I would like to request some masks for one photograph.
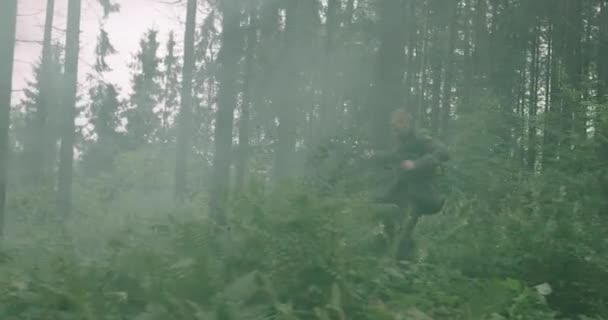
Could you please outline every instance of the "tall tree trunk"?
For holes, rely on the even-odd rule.
[[[597,90],[600,101],[604,102],[608,101],[608,59],[605,58],[608,57],[608,0],[601,0],[599,18],[599,47],[597,59],[598,63],[598,86]]]
[[[489,45],[489,38],[487,26],[488,25],[487,18],[487,0],[476,0],[474,20],[474,40],[473,63],[474,71],[473,69],[474,84],[482,88],[483,88],[489,67],[488,58],[490,46]]]
[[[344,26],[348,28],[352,23],[353,19],[353,15],[355,7],[355,5],[354,7],[355,1],[353,0],[347,0],[344,17],[345,17],[344,22]]]
[[[549,103],[547,107],[545,119],[545,124],[543,147],[543,167],[553,166],[557,159],[560,140],[560,135],[564,133],[560,131],[560,127],[562,110],[561,93],[561,77],[559,53],[561,52],[560,43],[558,36],[561,29],[552,21],[549,28],[548,35],[549,39],[548,44],[549,49],[547,67],[548,71],[547,91]]]
[[[583,85],[584,76],[583,71],[584,67],[583,62],[583,48],[584,28],[583,21],[584,17],[583,12],[583,2],[579,1],[564,1],[564,10],[565,16],[566,26],[565,25],[566,36],[565,43],[567,50],[565,61],[568,77],[571,86],[575,91],[573,97],[574,101],[563,106],[567,108],[565,116],[569,117],[570,127],[569,129],[573,134],[582,136],[586,134],[586,112],[584,104],[582,103]],[[564,147],[567,149],[572,142],[569,141]]]
[[[407,44],[407,59],[405,67],[405,78],[404,82],[405,94],[405,105],[412,109],[416,102],[415,99],[415,91],[414,84],[417,78],[418,71],[415,63],[419,52],[418,43],[418,28],[416,18],[416,1],[409,0],[407,11],[407,30],[408,35]]]
[[[429,58],[429,52],[428,48],[430,40],[428,39],[430,26],[430,9],[428,5],[428,1],[423,2],[425,3],[422,14],[424,16],[423,25],[421,29],[420,42],[421,40],[418,63],[419,81],[417,84],[417,98],[416,107],[413,115],[415,120],[415,123],[422,127],[426,126],[428,123],[425,115],[426,99],[425,95],[427,84],[427,78],[428,74],[427,70],[427,66]]]
[[[71,210],[72,202],[73,169],[74,153],[76,101],[78,74],[79,47],[81,10],[81,0],[69,0],[68,7],[65,60],[65,77],[62,102],[64,110],[60,152],[60,159],[58,177],[58,187],[57,192],[59,213],[64,217],[68,216]]]
[[[275,151],[275,180],[279,181],[293,177],[295,173],[294,167],[296,150],[299,111],[313,102],[305,98],[301,91],[309,85],[303,81],[309,80],[306,62],[308,62],[314,52],[312,48],[317,17],[317,0],[304,1],[296,0],[289,0],[286,5],[284,38],[283,47],[278,69],[281,73],[275,78],[277,91],[277,114],[278,118],[277,139]]]
[[[340,4],[339,0],[328,0],[328,4],[326,24],[326,39],[324,57],[324,66],[322,71],[323,89],[323,93],[320,114],[320,140],[322,141],[330,136],[332,132],[332,128],[336,129],[337,123],[337,109],[335,95],[335,61],[334,57],[335,53],[335,38],[339,25],[338,16]]]
[[[10,121],[10,112],[12,89],[12,81],[14,58],[15,40],[17,9],[17,0],[4,0],[0,2],[0,110],[0,241],[2,240],[4,232],[5,212],[8,174],[9,142],[8,136]]]
[[[188,0],[187,4],[186,23],[184,38],[184,51],[181,92],[181,100],[179,118],[179,130],[177,139],[175,179],[175,195],[177,200],[183,200],[187,189],[187,160],[189,152],[189,135],[193,133],[191,129],[192,107],[192,86],[194,65],[194,37],[196,21],[197,0]]]
[[[444,81],[444,86],[442,98],[442,102],[440,131],[442,139],[446,139],[448,135],[449,122],[452,105],[452,96],[454,72],[454,54],[458,32],[458,21],[459,15],[458,2],[454,1],[451,5],[451,21],[449,25],[449,31],[448,50],[446,54],[446,61]]]
[[[525,167],[526,154],[525,151],[525,141],[524,141],[526,125],[525,120],[525,113],[527,98],[527,92],[526,84],[528,79],[527,70],[528,54],[527,50],[522,56],[521,66],[519,67],[520,73],[520,77],[517,83],[518,87],[516,102],[517,108],[517,122],[514,127],[514,139],[512,139],[512,145],[515,150],[516,159],[519,163],[521,168]],[[502,135],[507,138],[510,134],[506,132]],[[508,108],[504,108],[508,111]]]
[[[237,103],[237,91],[238,63],[240,52],[240,7],[232,0],[220,0],[220,7],[223,17],[222,22],[221,47],[218,59],[219,65],[218,83],[219,81],[218,103],[214,133],[214,146],[212,182],[210,193],[210,215],[218,224],[222,225],[226,223],[225,205],[228,198],[230,170],[232,159],[232,146],[234,111]]]
[[[599,47],[597,60],[598,62],[598,94],[600,103],[604,103],[604,112],[607,112],[606,105],[608,102],[608,60],[605,58],[608,57],[608,0],[601,0],[600,7],[601,10],[600,17]],[[599,157],[603,163],[608,163],[608,141],[606,137],[608,137],[608,122],[605,117],[602,117],[603,121],[598,121],[599,129],[601,140],[599,148]],[[608,173],[605,171],[602,183],[604,198],[608,200]],[[608,203],[605,203],[603,207],[603,212],[606,212],[608,208]]]
[[[380,148],[387,147],[390,136],[389,120],[391,112],[397,108],[402,106],[404,101],[403,89],[404,57],[404,38],[402,35],[405,7],[405,1],[401,0],[382,0],[380,3],[380,46],[376,55],[375,77],[372,90],[370,106],[375,106],[368,111],[372,120],[372,128],[374,144]]]
[[[529,170],[534,170],[536,164],[537,152],[537,120],[536,118],[538,109],[539,93],[540,63],[540,28],[538,24],[534,28],[533,40],[531,43],[532,58],[531,63],[531,78],[530,87],[531,99],[529,109],[528,140],[528,149],[526,162]]]
[[[432,58],[433,60],[431,64],[432,84],[432,88],[431,117],[430,126],[433,134],[436,135],[439,133],[440,117],[441,109],[441,98],[442,72],[443,68],[441,59],[443,58],[438,54],[441,51],[435,48],[436,52],[436,57]]]
[[[48,130],[48,117],[51,107],[56,106],[52,98],[52,91],[51,86],[53,81],[50,67],[52,56],[52,36],[55,0],[47,0],[44,32],[42,52],[40,92],[36,112],[36,134],[33,155],[33,177],[35,181],[45,181],[49,177],[53,162],[49,157],[53,152],[49,149],[53,147]]]
[[[257,33],[258,27],[257,23],[258,5],[255,0],[249,3],[249,23],[247,33],[247,40],[245,58],[245,71],[243,87],[243,100],[241,106],[241,115],[239,121],[239,155],[236,164],[236,168],[235,189],[238,191],[242,190],[247,169],[250,141],[250,127],[251,109],[253,101],[254,75],[254,68],[255,64],[254,57],[257,46]]]
[[[464,0],[464,9],[466,10],[463,15],[464,19],[463,24],[463,38],[464,46],[463,50],[464,56],[464,64],[462,90],[462,100],[459,104],[459,114],[465,114],[470,113],[471,109],[471,104],[470,104],[472,97],[474,72],[473,67],[474,63],[472,55],[473,47],[472,34],[472,29],[469,17],[471,13],[471,0]]]
[[[299,101],[297,81],[300,76],[295,59],[295,45],[297,41],[302,39],[297,39],[297,18],[299,14],[298,9],[302,2],[295,0],[288,0],[286,5],[285,20],[285,29],[283,37],[283,45],[281,61],[279,63],[279,70],[281,71],[274,80],[277,81],[275,88],[280,88],[277,92],[277,117],[279,122],[277,130],[277,138],[275,152],[275,157],[274,174],[275,180],[281,180],[290,176],[290,165],[292,165],[294,159],[292,157],[295,153],[295,146],[297,134],[296,127],[295,111],[296,107],[295,104]]]

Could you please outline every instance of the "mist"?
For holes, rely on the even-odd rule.
[[[607,0],[305,0],[4,0],[0,2],[0,319],[194,319],[422,319],[608,319],[608,242],[604,239],[608,218],[608,4]]]

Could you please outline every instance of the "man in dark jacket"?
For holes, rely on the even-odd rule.
[[[402,109],[394,111],[391,117],[391,127],[393,132],[394,144],[390,150],[378,154],[374,157],[383,167],[387,169],[385,179],[389,182],[380,199],[383,202],[395,204],[400,208],[400,215],[384,221],[385,229],[394,246],[395,254],[402,257],[411,254],[412,244],[411,236],[418,219],[422,215],[429,215],[437,213],[442,209],[444,201],[439,190],[438,180],[441,175],[442,164],[450,159],[447,148],[429,136],[416,130],[407,112]],[[409,219],[404,219],[403,212],[409,209]]]

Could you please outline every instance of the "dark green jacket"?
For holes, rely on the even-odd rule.
[[[427,202],[438,196],[437,178],[442,174],[442,164],[449,160],[449,154],[446,147],[425,133],[413,132],[408,135],[402,136],[396,140],[392,149],[378,153],[373,157],[383,168],[380,178],[384,196],[385,200],[399,204],[403,204],[409,201],[416,202],[423,199]],[[415,168],[411,170],[402,169],[400,163],[405,160],[412,160],[415,164]]]
[[[399,137],[392,149],[383,152],[379,152],[375,157],[376,161],[380,162],[384,167],[391,170],[395,178],[419,181],[420,180],[433,180],[440,172],[442,164],[449,160],[449,154],[446,147],[425,133],[417,132],[412,132],[411,134]],[[416,168],[410,171],[403,170],[400,167],[402,160],[410,160],[414,161]]]

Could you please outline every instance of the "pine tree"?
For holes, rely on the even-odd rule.
[[[40,171],[35,169],[42,165],[46,167],[47,173],[54,172],[59,141],[61,133],[61,125],[62,111],[60,107],[61,81],[54,81],[46,83],[48,92],[44,94],[45,78],[54,79],[63,79],[63,62],[62,56],[65,47],[58,43],[54,43],[48,57],[42,59],[33,69],[33,81],[28,81],[27,86],[24,90],[24,97],[20,104],[21,110],[24,114],[24,128],[17,137],[23,147],[21,167],[24,173],[24,177],[29,183],[40,184]],[[42,129],[40,112],[44,109],[44,124]],[[44,152],[45,164],[39,161]],[[41,130],[44,130],[44,137],[41,137]]]
[[[157,53],[160,44],[157,39],[158,31],[150,29],[144,36],[140,42],[140,51],[136,54],[135,59],[131,66],[133,70],[131,83],[132,87],[132,93],[129,98],[129,108],[123,112],[127,120],[127,136],[131,147],[138,147],[154,141],[157,136],[160,125],[160,120],[155,112],[156,108],[159,106],[160,96],[162,89],[160,81],[163,76],[159,68],[161,61]]]
[[[102,28],[100,32],[95,50],[95,62],[94,69],[97,73],[89,76],[93,81],[93,85],[89,90],[89,99],[91,103],[89,107],[90,117],[89,122],[93,127],[96,140],[88,144],[83,156],[83,164],[85,171],[89,174],[94,175],[99,172],[110,171],[112,167],[114,157],[119,150],[121,136],[117,131],[120,121],[118,114],[121,104],[118,91],[113,84],[106,83],[103,77],[103,74],[112,70],[105,60],[108,56],[117,53],[112,45],[106,31]]]
[[[160,115],[162,131],[159,136],[162,142],[166,143],[175,141],[174,120],[179,103],[180,81],[180,75],[179,77],[181,66],[180,61],[176,54],[175,45],[176,47],[175,35],[173,31],[171,31],[166,45],[166,54],[163,59],[163,78],[162,85],[163,89],[162,100],[163,98],[162,109],[158,111]]]
[[[204,159],[206,163],[211,163],[212,151],[213,125],[214,111],[216,106],[217,76],[217,48],[220,38],[218,31],[215,27],[219,16],[215,11],[211,11],[202,22],[196,35],[195,52],[195,70],[193,82],[193,112],[192,117],[194,125],[193,129],[192,144],[198,154]]]
[[[95,134],[95,141],[89,143],[84,151],[82,162],[85,172],[90,175],[94,175],[100,172],[107,172],[113,168],[113,159],[120,150],[120,144],[122,136],[116,130],[119,124],[118,114],[121,104],[118,96],[118,92],[114,85],[110,84],[101,83],[90,89],[89,94],[91,101],[90,110],[91,114],[90,123],[93,126]]]

